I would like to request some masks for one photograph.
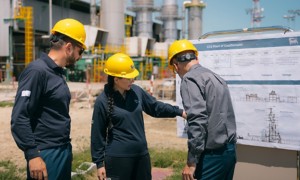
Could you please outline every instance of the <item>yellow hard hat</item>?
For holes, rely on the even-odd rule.
[[[51,32],[53,34],[56,32],[58,32],[67,36],[76,41],[82,45],[85,50],[86,48],[86,47],[84,43],[86,38],[86,33],[83,24],[76,20],[75,19],[67,18],[68,19],[64,19],[57,22],[52,29]]]
[[[191,50],[195,52],[196,56],[198,56],[198,51],[194,45],[189,41],[185,39],[181,39],[183,40],[177,40],[172,43],[169,48],[168,53],[168,62],[169,66],[172,59],[175,55],[184,51]]]
[[[108,58],[108,59],[105,64],[104,71],[107,75],[116,76],[114,77],[130,78],[134,78],[139,75],[139,74],[138,70],[135,69],[134,64],[132,60],[128,55],[121,53],[117,53]]]

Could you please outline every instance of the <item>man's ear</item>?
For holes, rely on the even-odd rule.
[[[65,44],[65,47],[68,52],[72,52],[73,48],[73,47],[72,43],[68,42]]]
[[[178,68],[178,63],[174,63],[173,65],[173,69],[174,67],[177,72]]]

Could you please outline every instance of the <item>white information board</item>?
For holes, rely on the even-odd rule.
[[[236,117],[237,127],[238,143],[242,144],[266,147],[270,147],[293,150],[300,150],[300,32],[289,32],[287,33],[259,34],[255,35],[239,36],[223,38],[216,38],[196,40],[192,40],[192,43],[198,48],[200,64],[215,72],[225,79],[229,86]],[[181,137],[186,137],[185,126],[186,123],[181,118],[177,118],[177,135]],[[182,107],[180,92],[180,79],[178,75],[176,78],[176,91],[177,104]]]

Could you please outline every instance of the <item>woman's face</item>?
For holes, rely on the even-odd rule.
[[[115,89],[119,91],[120,91],[121,94],[125,92],[123,91],[125,91],[130,89],[132,84],[133,84],[134,80],[133,78],[125,78],[115,77],[115,83],[114,81],[115,87]]]

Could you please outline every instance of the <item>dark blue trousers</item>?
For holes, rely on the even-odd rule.
[[[106,156],[105,159],[105,164],[107,179],[112,180],[150,180],[152,179],[151,172],[151,163],[149,154],[147,154],[147,155],[139,157],[127,157],[129,158],[123,157],[116,157]]]
[[[231,143],[230,143],[219,149],[211,150],[205,150],[202,154],[196,167],[195,178],[198,180],[232,180],[233,178],[234,171],[236,162],[236,145]]]
[[[40,155],[41,157],[44,161],[46,165],[48,176],[48,180],[71,180],[72,160],[72,147],[70,143],[68,143],[68,144],[54,148],[42,150],[40,151]],[[31,180],[28,163],[27,161],[27,180]]]

